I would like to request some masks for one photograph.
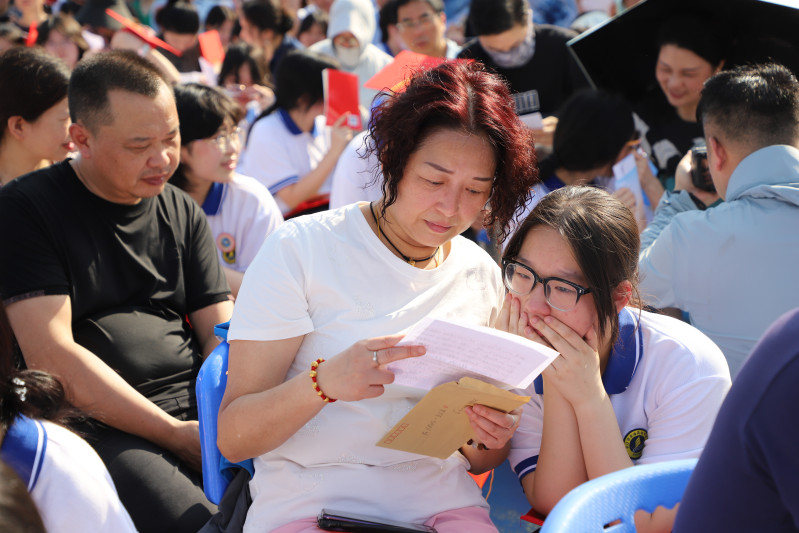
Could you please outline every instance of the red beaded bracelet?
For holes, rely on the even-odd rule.
[[[314,390],[317,394],[324,402],[328,403],[332,403],[338,400],[326,396],[320,388],[317,381],[317,370],[320,364],[326,360],[322,358],[320,358],[312,363],[311,368],[309,375],[312,381],[312,385]]]

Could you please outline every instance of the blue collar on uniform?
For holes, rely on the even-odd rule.
[[[221,183],[214,182],[211,187],[202,205],[202,209],[207,216],[215,215],[219,213],[224,195],[225,185]]]
[[[643,356],[643,337],[642,330],[632,310],[625,308],[619,314],[619,334],[610,356],[608,363],[602,378],[605,389],[609,395],[618,394],[626,391]],[[536,394],[543,394],[543,381],[540,375],[534,382]]]
[[[288,111],[287,111],[282,108],[278,108],[277,112],[284,123],[289,132],[293,135],[300,135],[304,133],[296,124],[291,117]],[[316,128],[316,122],[315,119],[310,134],[315,137],[317,133]]]
[[[0,451],[0,456],[20,477],[26,485],[29,492],[33,490],[40,475],[47,447],[47,435],[44,425],[39,421],[23,416],[19,416],[10,427],[3,441]]]
[[[557,175],[553,173],[550,177],[543,181],[543,185],[551,192],[566,186],[565,182],[562,181]],[[584,184],[586,185],[598,187],[599,183],[596,178]]]
[[[544,186],[551,192],[561,188],[565,186],[565,183],[557,177],[557,175],[553,173],[550,177],[543,181]]]

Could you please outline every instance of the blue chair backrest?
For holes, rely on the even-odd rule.
[[[218,504],[235,472],[235,468],[245,468],[253,475],[252,459],[237,463],[231,463],[221,455],[217,446],[217,427],[219,410],[227,382],[228,352],[227,333],[229,322],[215,326],[214,333],[222,341],[205,360],[199,372],[196,383],[196,392],[198,407],[198,415],[201,446],[204,493],[211,502]]]
[[[546,518],[540,533],[571,533],[592,532],[635,533],[633,515],[639,508],[652,513],[657,506],[663,506],[670,509],[680,501],[698,459],[685,459],[631,467],[593,479],[573,489],[557,504]],[[607,528],[602,527],[616,521],[620,522]]]

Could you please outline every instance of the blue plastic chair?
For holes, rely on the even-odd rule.
[[[253,476],[254,468],[251,459],[237,463],[232,463],[222,456],[217,446],[217,433],[218,415],[227,382],[228,352],[227,334],[229,326],[229,322],[215,326],[214,333],[221,341],[204,362],[199,372],[196,382],[196,391],[202,460],[203,487],[205,495],[211,502],[218,504],[238,468],[244,468]]]
[[[632,533],[636,532],[633,517],[639,508],[652,513],[657,506],[673,508],[681,499],[697,459],[685,459],[631,467],[588,481],[569,492],[553,509],[546,519],[539,533],[570,533],[595,532]],[[616,521],[620,522],[606,528],[604,526]]]

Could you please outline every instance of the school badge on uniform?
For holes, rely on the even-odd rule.
[[[222,253],[223,259],[227,264],[234,264],[236,260],[235,240],[233,236],[228,233],[220,233],[216,240],[216,245]]]
[[[636,460],[642,456],[642,452],[645,445],[645,442],[648,437],[648,432],[644,429],[638,428],[630,431],[624,438],[624,444],[630,458]]]

